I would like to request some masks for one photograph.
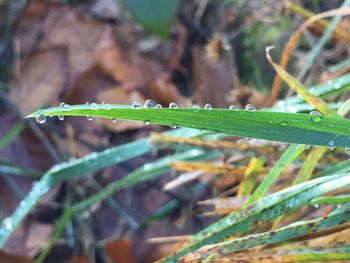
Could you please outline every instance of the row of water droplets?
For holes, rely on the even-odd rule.
[[[162,109],[162,105],[155,102],[154,100],[149,99],[142,105],[139,101],[134,101],[131,105],[132,109],[148,108],[152,109],[153,108]],[[318,123],[322,121],[323,117],[321,113],[317,111],[310,111],[310,121],[313,123]],[[61,103],[60,106],[61,110],[67,112],[71,111],[72,107],[65,103]],[[98,104],[86,102],[86,105],[92,110],[96,110],[99,108]],[[38,123],[44,123],[46,119],[45,115],[37,115],[36,119]],[[252,112],[256,110],[255,106],[251,104],[247,104],[244,110]],[[328,147],[331,151],[335,149],[335,143],[332,139],[328,143]],[[180,107],[176,103],[172,102],[168,105],[170,109],[175,109]],[[113,107],[110,104],[103,102],[103,109],[109,110]],[[211,104],[208,103],[204,105],[204,109],[209,110],[213,109]],[[202,108],[198,105],[193,105],[192,108],[194,111],[198,111]],[[233,105],[229,106],[229,110],[239,110],[238,106]],[[59,114],[58,118],[60,121],[64,120],[64,116]],[[150,120],[145,120],[142,122],[146,125],[150,124]],[[169,126],[174,129],[178,126],[174,123]],[[86,116],[89,121],[93,120],[93,116]],[[288,126],[288,122],[281,122],[281,125]],[[287,144],[280,142],[281,146],[284,148]],[[306,150],[307,149],[311,148],[311,145],[305,145]],[[117,122],[117,118],[112,118],[112,122]],[[82,114],[86,113],[83,109]]]
[[[159,108],[157,109],[163,108],[161,104],[155,102],[154,100],[150,99],[146,100],[143,106],[145,108]],[[60,105],[61,110],[67,112],[71,111],[72,107],[72,106],[63,102]],[[45,123],[46,119],[46,115],[40,114],[36,116],[36,121],[39,123]],[[134,109],[138,109],[142,108],[142,104],[138,101],[134,101],[130,106]],[[96,110],[98,109],[98,105],[99,104],[86,102],[86,105],[92,110]],[[248,111],[255,111],[255,106],[251,104],[249,104],[244,108]],[[103,107],[105,110],[109,110],[113,107],[110,104],[103,102]],[[172,102],[168,105],[170,109],[175,109],[179,107],[176,103]],[[204,105],[204,109],[209,110],[210,110],[214,107],[210,104],[208,103]],[[192,107],[195,111],[199,111],[201,106],[197,105],[193,105],[193,107]],[[236,105],[232,105],[228,108],[231,110],[237,110],[239,109]],[[58,115],[58,119],[62,121],[64,120],[64,116],[62,115]],[[87,116],[87,120],[91,121],[93,120],[93,116]],[[151,122],[145,119],[144,124],[147,125]],[[118,121],[117,120],[116,118],[112,118],[113,123],[114,122]],[[170,126],[173,128],[176,128],[176,124]],[[82,112],[84,115],[86,112],[84,109]]]

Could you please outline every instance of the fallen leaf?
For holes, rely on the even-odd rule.
[[[32,263],[35,261],[26,257],[6,253],[2,251],[0,251],[0,262],[3,263]]]
[[[21,64],[19,65],[20,71],[19,75],[13,75],[9,84],[10,88],[9,96],[24,113],[28,114],[43,106],[51,104],[63,89],[66,81],[65,71],[67,70],[67,54],[65,48],[56,48],[39,51],[28,57],[16,62]],[[51,65],[48,69],[47,65]]]
[[[122,239],[118,240],[115,240],[109,243],[105,246],[105,251],[108,256],[113,263],[136,263],[136,261],[133,255],[132,250],[132,244],[130,240],[128,239]]]
[[[192,48],[193,68],[193,101],[198,104],[203,105],[210,102],[215,107],[227,107],[229,104],[227,97],[228,93],[234,88],[238,88],[239,86],[238,80],[234,77],[232,63],[231,59],[225,56],[219,60],[213,61],[208,61],[206,50],[204,47],[196,46]]]
[[[115,41],[113,37],[107,37],[100,41],[98,49],[96,51],[95,55],[97,63],[106,74],[114,78],[118,83],[119,81],[121,87],[129,91],[142,88],[144,89],[150,81],[154,80],[158,74],[162,72],[162,69],[160,65],[150,60],[146,59],[138,53],[136,47],[135,48],[130,44],[126,45]]]
[[[149,84],[150,91],[152,95],[150,96],[159,103],[163,105],[168,105],[172,102],[174,102],[181,106],[186,107],[190,106],[191,104],[190,98],[187,98],[180,94],[180,93],[174,83],[172,83],[170,79],[170,75],[166,73],[162,73],[164,74],[161,74]]]
[[[50,224],[45,224],[30,220],[27,220],[21,227],[16,229],[6,243],[5,248],[5,252],[15,253],[18,255],[33,257],[39,252],[39,250],[43,248],[49,239],[51,235],[54,227]],[[1,259],[0,262],[4,262]]]

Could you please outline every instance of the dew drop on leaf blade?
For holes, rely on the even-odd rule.
[[[136,101],[134,101],[131,106],[133,109],[139,109],[141,106],[140,102]]]
[[[213,108],[211,104],[207,103],[208,104],[205,104],[204,108],[208,110],[211,110]]]
[[[156,102],[150,99],[147,99],[144,104],[144,108],[155,108],[157,106]]]
[[[198,105],[193,105],[192,108],[195,112],[198,112],[200,110],[200,106]]]
[[[41,114],[41,115],[36,116],[36,121],[41,124],[44,123],[45,123],[46,119],[46,116]]]
[[[247,104],[245,108],[246,111],[250,111],[251,112],[256,110],[255,106],[252,104]]]
[[[311,111],[310,114],[310,118],[311,122],[316,123],[321,122],[323,118],[323,117],[321,113],[317,111]]]
[[[172,101],[169,105],[170,110],[171,109],[175,109],[178,108],[177,104],[173,102]]]

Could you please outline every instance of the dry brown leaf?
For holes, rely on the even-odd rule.
[[[124,46],[120,43],[116,43],[112,37],[102,39],[95,54],[97,63],[105,73],[115,79],[119,83],[121,87],[127,90],[131,90],[143,88],[151,81],[155,79],[162,71],[160,66],[151,60],[147,60],[137,53],[136,49],[131,46]]]
[[[228,94],[232,89],[240,87],[238,81],[233,78],[234,69],[232,67],[232,60],[229,58],[225,58],[221,60],[210,63],[206,57],[206,51],[204,47],[196,46],[192,48],[193,68],[193,102],[203,105],[206,103],[211,103],[215,107],[227,107],[229,103],[226,98]]]
[[[59,94],[63,90],[66,79],[65,73],[67,69],[67,57],[66,50],[62,48],[51,48],[51,49],[39,51],[28,57],[17,62],[20,63],[20,72],[13,76],[9,83],[10,87],[9,96],[24,113],[28,114],[43,106],[48,105],[55,101]]]
[[[349,24],[344,19],[343,21],[339,22],[337,26],[336,26],[332,35],[332,39],[338,41],[346,42],[349,43],[350,41],[350,37]],[[287,2],[286,7],[287,8],[293,12],[300,15],[305,18],[308,19],[316,15],[308,10],[303,8],[303,7],[295,3],[289,2]],[[310,29],[317,34],[321,36],[322,36],[325,31],[329,25],[330,21],[324,19],[320,19],[320,20],[315,21],[315,23],[310,26]]]
[[[54,227],[50,224],[45,224],[33,221],[27,221],[23,226],[15,230],[7,242],[6,241],[5,250],[11,253],[15,253],[19,255],[33,257],[37,254],[39,250],[43,248],[49,239],[51,235]]]
[[[51,9],[45,21],[45,29],[44,33],[45,37],[41,43],[40,48],[45,48],[55,46],[61,46],[66,47],[69,54],[70,73],[73,81],[81,72],[83,72],[90,68],[95,62],[94,52],[97,47],[98,43],[106,37],[110,38],[111,27],[103,23],[100,23],[93,20],[84,19],[74,9],[70,9],[63,6],[56,5],[55,8]]]
[[[187,107],[191,105],[191,100],[181,95],[176,86],[172,83],[170,79],[170,75],[166,73],[163,73],[156,77],[149,85],[151,96],[151,97],[159,103],[163,105],[168,105],[172,102],[175,102],[183,107]]]
[[[0,262],[3,263],[34,263],[34,260],[27,258],[27,257],[10,254],[6,253],[2,251],[0,251]]]
[[[132,250],[132,244],[130,240],[128,239],[122,239],[118,240],[115,240],[109,243],[105,246],[105,251],[108,256],[113,263],[136,263]]]

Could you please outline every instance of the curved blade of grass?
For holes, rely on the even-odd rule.
[[[251,235],[233,240],[202,247],[202,248],[185,257],[185,260],[195,259],[197,260],[201,259],[203,260],[208,257],[217,257],[236,252],[249,248],[261,245],[266,245],[273,244],[314,233],[320,232],[346,222],[350,221],[350,204],[347,204],[342,210],[338,209],[333,212],[329,216],[303,222],[297,222],[285,227],[272,231]]]
[[[210,110],[202,109],[179,108],[175,109],[166,109],[144,108],[134,109],[129,106],[116,105],[112,105],[110,110],[105,110],[105,105],[96,105],[96,109],[92,109],[86,105],[79,105],[71,106],[70,110],[66,111],[59,107],[40,110],[27,117],[36,117],[64,115],[69,116],[89,116],[105,118],[117,118],[129,120],[150,122],[155,124],[172,125],[216,132],[220,132],[225,134],[292,143],[316,145],[326,146],[331,144],[335,147],[350,147],[350,121],[343,119],[331,117],[317,117],[304,114],[297,114],[276,112],[215,109]]]
[[[129,143],[120,146],[107,149],[99,153],[94,152],[82,158],[53,166],[50,170],[46,172],[43,176],[20,203],[12,215],[4,220],[0,228],[0,248],[4,246],[4,244],[13,231],[17,228],[24,218],[30,211],[42,196],[54,185],[62,181],[84,175],[88,173],[92,173],[101,169],[136,157],[151,151],[151,146],[149,138],[145,138]],[[178,129],[167,133],[176,136],[195,136],[201,134],[200,131],[188,129]]]
[[[296,79],[285,70],[281,66],[274,62],[271,56],[270,52],[272,48],[273,47],[267,47],[266,50],[266,55],[267,59],[273,67],[277,73],[279,77],[285,81],[289,86],[291,88],[297,92],[300,96],[304,98],[305,101],[312,105],[323,114],[327,115],[327,116],[336,114],[331,110],[330,110],[326,102],[325,102],[320,98],[315,96],[306,89],[301,82]]]
[[[189,151],[170,156],[165,157],[152,163],[147,163],[121,179],[107,186],[100,191],[85,199],[77,203],[70,206],[62,214],[57,226],[55,233],[50,240],[47,247],[39,257],[38,262],[43,262],[43,261],[50,251],[55,243],[61,235],[63,230],[63,226],[77,213],[93,205],[102,201],[110,196],[117,191],[127,187],[131,187],[148,180],[154,179],[171,170],[170,163],[177,160],[203,160],[215,158],[223,154],[213,151],[208,153],[194,149]],[[172,207],[175,204],[171,204]]]
[[[0,151],[7,145],[16,137],[23,131],[25,127],[25,123],[21,121],[20,121],[7,133],[0,139]]]
[[[318,178],[280,191],[263,198],[259,201],[235,213],[229,215],[196,234],[192,238],[192,242],[168,257],[162,259],[160,262],[175,262],[185,255],[198,249],[203,246],[215,243],[233,234],[243,233],[249,230],[258,221],[269,221],[281,215],[294,210],[299,207],[305,204],[310,200],[334,190],[350,184],[350,174],[339,174],[326,177]]]

